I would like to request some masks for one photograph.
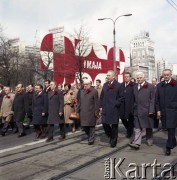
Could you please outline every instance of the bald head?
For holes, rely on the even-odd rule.
[[[115,79],[115,75],[114,71],[110,70],[107,72],[107,79],[109,82],[114,80]]]

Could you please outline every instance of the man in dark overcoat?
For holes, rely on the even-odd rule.
[[[134,124],[133,120],[134,120],[133,114],[134,96],[133,92],[134,84],[131,80],[131,74],[128,72],[126,72],[124,76],[124,78],[125,82],[121,83],[121,93],[123,97],[123,99],[120,108],[120,118],[127,131],[127,136],[125,137],[130,138],[132,136],[133,132]]]
[[[103,86],[103,87],[100,98],[100,109],[102,116],[102,121],[103,127],[107,136],[110,138],[110,145],[113,149],[117,144],[118,131],[119,115],[119,110],[121,102],[121,94],[120,83],[119,83],[115,80],[115,76],[114,71],[111,71],[111,70],[107,72],[107,76],[108,82],[106,82]]]
[[[26,135],[23,123],[24,121],[27,110],[26,106],[27,102],[26,104],[25,92],[23,90],[23,85],[21,84],[19,84],[16,86],[17,92],[15,95],[14,102],[13,100],[12,110],[14,113],[14,120],[16,123],[18,130],[19,133],[18,137],[21,137]]]
[[[145,127],[146,131],[146,136],[147,144],[148,146],[152,146],[153,142],[153,132],[154,122],[155,104],[155,90],[152,84],[149,83],[145,81],[145,76],[143,72],[137,72],[136,76],[138,84],[137,83],[134,87],[134,96],[135,100],[134,107],[134,128],[135,134],[134,141],[128,145],[131,145],[129,146],[135,149],[139,149],[142,139],[142,132]]]
[[[48,142],[53,140],[54,126],[56,124],[58,125],[59,123],[60,131],[60,135],[61,135],[59,139],[61,140],[65,139],[65,135],[64,114],[64,97],[63,92],[58,90],[56,82],[52,82],[54,81],[50,82],[50,86],[51,90],[48,95],[48,118],[47,122],[49,126],[48,129],[48,137],[46,141]]]
[[[50,82],[52,81],[48,80],[45,80],[44,84],[45,84],[44,92],[48,94],[51,90],[50,86]]]
[[[49,80],[45,80],[44,85],[45,83],[45,87],[43,91],[43,92],[47,95],[47,97],[50,92],[51,91],[50,84],[51,81]],[[43,124],[41,125],[42,131],[42,135],[39,137],[44,138],[46,138],[48,131],[48,124],[46,123],[47,124]],[[48,116],[47,114],[46,116]]]
[[[90,80],[86,79],[84,81],[84,87],[80,92],[80,98],[78,102],[78,106],[77,107],[76,112],[80,114],[81,125],[88,137],[88,145],[93,145],[94,143],[95,137],[95,133],[96,119],[98,116],[99,111],[98,94],[97,90],[92,87],[91,88],[91,84]]]
[[[166,144],[166,155],[170,155],[171,153],[171,149],[173,149],[177,144],[175,136],[175,132],[177,125],[177,82],[172,77],[172,71],[169,69],[165,69],[163,72],[164,81],[160,83],[157,85],[156,100],[157,117],[162,121],[164,125],[168,132],[168,138]]]
[[[41,84],[37,84],[35,87],[35,95],[34,93],[32,103],[33,119],[32,124],[33,124],[35,129],[36,135],[34,141],[35,139],[35,141],[39,139],[43,133],[43,124],[47,124],[48,112],[48,98],[47,94],[43,92],[43,86]]]
[[[33,84],[29,84],[28,87],[28,92],[27,90],[25,97],[26,95],[26,101],[27,115],[28,121],[27,128],[29,128],[32,121],[33,116],[32,111],[32,101],[34,93],[34,88]]]
[[[1,106],[3,99],[3,98],[5,95],[5,93],[3,89],[4,88],[2,84],[0,84],[0,109],[1,111]],[[0,118],[0,128],[4,127],[3,126],[3,123],[1,117]]]

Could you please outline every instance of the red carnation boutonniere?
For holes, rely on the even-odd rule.
[[[20,92],[19,95],[23,95],[23,92]]]
[[[75,99],[74,102],[75,106],[77,103],[77,99]]]
[[[144,83],[143,88],[147,88],[148,86],[148,84],[146,83]]]
[[[54,95],[58,95],[58,92],[56,91],[54,91]]]
[[[87,89],[86,92],[88,94],[92,91],[89,89]]]
[[[109,89],[114,89],[114,85],[112,84],[110,84],[108,85]]]
[[[2,97],[2,93],[0,93],[0,97]]]
[[[6,95],[6,98],[10,99],[10,96],[8,95]]]
[[[173,78],[170,83],[172,86],[175,86],[176,82]]]
[[[73,92],[70,92],[71,97],[73,94]]]

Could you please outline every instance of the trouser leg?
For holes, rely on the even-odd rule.
[[[118,124],[112,124],[111,135],[111,144],[116,145],[117,144],[118,132]]]
[[[109,137],[111,137],[111,126],[108,124],[103,123],[103,128],[105,132],[105,134]]]
[[[153,144],[153,129],[151,128],[146,128],[146,139],[149,144]]]
[[[18,120],[17,119],[16,123],[19,133],[20,134],[25,133],[24,128],[24,126],[22,122]]]
[[[168,130],[167,128],[168,134],[168,138],[166,144],[166,148],[168,148],[173,149],[177,144],[177,142],[175,136],[175,128],[169,128]]]
[[[54,124],[50,124],[48,127],[48,139],[52,139],[54,134]]]
[[[133,143],[136,144],[141,145],[142,137],[142,129],[136,128],[134,129],[135,135],[135,137]]]
[[[11,127],[13,131],[13,133],[17,133],[18,132],[18,128],[15,121],[11,121],[10,124]]]
[[[41,128],[42,133],[41,138],[46,138],[46,137],[48,133],[48,125],[47,124],[43,124],[42,123]]]
[[[95,137],[95,127],[94,126],[90,126],[89,129],[89,135],[88,142],[92,143],[93,141],[94,143]]]
[[[42,132],[40,125],[34,125],[34,127],[36,134],[36,138],[39,138],[41,136]]]
[[[2,135],[6,135],[4,134],[8,131],[9,125],[9,121],[7,119],[9,118],[7,117],[3,118],[2,118],[4,122],[4,124],[2,128],[1,133]]]
[[[66,124],[63,123],[59,124],[60,130],[60,135],[63,137],[65,137],[65,125]]]
[[[88,137],[89,139],[89,127],[87,126],[83,126],[83,129],[86,134]]]
[[[128,119],[121,119],[122,123],[128,132],[129,128]]]
[[[130,114],[130,115],[128,119],[129,133],[130,137],[133,133],[134,125],[134,116]]]

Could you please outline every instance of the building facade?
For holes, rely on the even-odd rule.
[[[161,59],[163,60],[158,60],[156,64],[157,72],[157,77],[159,81],[160,79],[160,78],[162,75],[163,70],[166,69],[171,69],[173,73],[173,75],[175,75],[175,71],[174,70],[172,70],[176,68],[173,68],[173,64],[169,63],[167,60]]]
[[[136,71],[141,70],[145,73],[146,79],[147,81],[151,81],[152,78],[155,77],[155,63],[154,46],[154,42],[150,39],[149,34],[150,33],[143,31],[145,32],[142,32],[138,35],[133,38],[130,43],[130,57],[131,55],[130,62],[130,66],[132,74],[135,78]]]

